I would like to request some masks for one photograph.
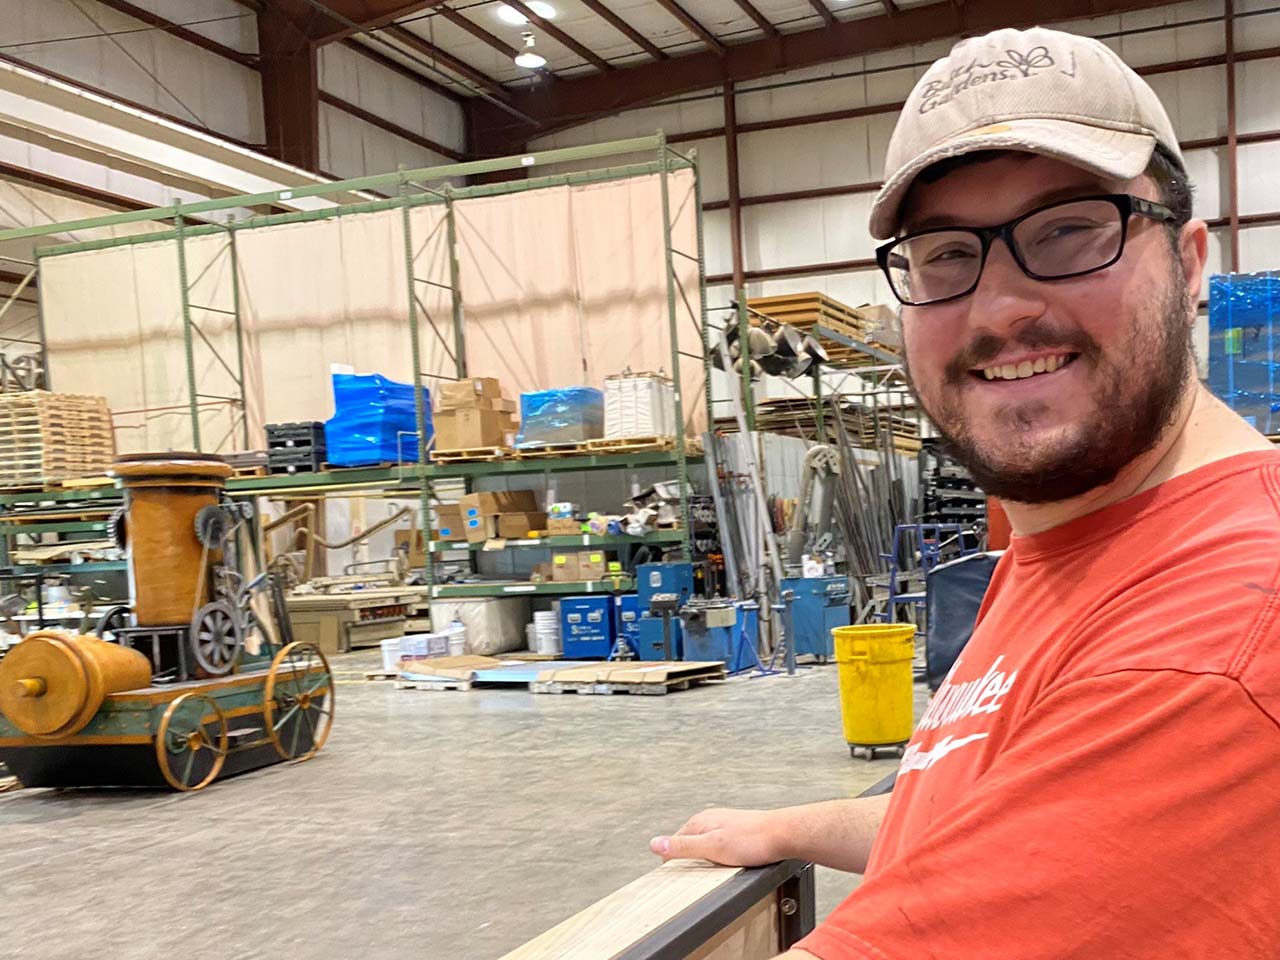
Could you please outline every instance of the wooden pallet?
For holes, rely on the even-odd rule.
[[[591,452],[610,453],[625,453],[649,451],[663,451],[675,449],[676,438],[672,436],[642,436],[627,438],[601,439],[587,441],[587,447]]]
[[[668,662],[623,664],[606,662],[598,665],[546,671],[529,687],[533,693],[553,694],[576,693],[586,695],[632,694],[637,695],[665,695],[670,692],[726,679],[726,671],[723,662]]]
[[[588,445],[591,441],[575,442],[537,445],[515,449],[513,455],[515,459],[536,459],[555,458],[568,456],[585,455],[591,452]]]
[[[472,689],[474,683],[470,680],[446,678],[434,678],[421,680],[397,679],[395,685],[397,689],[405,690],[436,691],[452,690],[457,691],[468,691]]]
[[[70,478],[103,474],[114,460],[115,445],[110,412],[104,398],[42,391],[0,394],[0,482],[10,487],[41,486]]]
[[[475,462],[493,462],[501,460],[511,455],[512,451],[507,447],[493,447],[468,448],[453,450],[433,450],[432,455],[433,462],[441,464],[449,464]]]

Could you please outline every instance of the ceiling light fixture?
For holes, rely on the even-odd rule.
[[[525,25],[528,21],[524,14],[507,4],[500,4],[497,8],[497,16],[505,23],[517,26]],[[556,11],[552,5],[541,0],[530,0],[525,5],[541,18],[548,20],[555,19]]]
[[[514,61],[518,66],[529,69],[535,69],[545,66],[546,59],[534,51],[535,39],[533,33],[527,31],[522,34],[525,49],[514,57]]]

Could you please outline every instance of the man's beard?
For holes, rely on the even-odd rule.
[[[988,495],[1021,503],[1046,503],[1070,499],[1113,481],[1123,468],[1154,447],[1174,416],[1191,370],[1191,339],[1181,275],[1173,275],[1155,314],[1136,326],[1126,344],[1115,352],[1116,359],[1128,364],[1120,367],[1105,357],[1096,341],[1083,331],[1057,331],[1042,323],[1029,323],[1008,340],[988,334],[979,337],[946,367],[944,390],[936,409],[930,409],[917,388],[912,391],[944,440],[944,451],[968,470],[979,487]],[[1007,423],[1008,444],[982,444],[976,439],[959,403],[950,395],[963,387],[972,370],[995,358],[1009,342],[1034,350],[1056,349],[1079,354],[1071,363],[1088,363],[1092,369],[1094,413],[1068,428],[1068,437],[1044,451],[1030,444],[1020,450],[1016,437],[1019,427],[1029,427],[1043,410],[1043,404],[1011,406],[999,414]],[[988,453],[992,446],[1004,449],[997,460]]]

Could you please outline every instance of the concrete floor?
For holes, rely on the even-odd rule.
[[[657,865],[646,842],[707,805],[767,807],[854,795],[892,770],[896,761],[851,761],[840,732],[835,666],[805,670],[796,678],[741,679],[660,697],[533,695],[523,691],[421,692],[354,680],[377,661],[371,652],[336,658],[341,677],[333,736],[315,760],[295,766],[279,765],[185,795],[142,792],[20,790],[0,797],[0,955],[75,960],[96,956],[122,960],[220,960],[287,957],[291,960],[389,960],[409,955],[474,960],[495,958]],[[855,887],[857,878],[823,870],[817,879],[820,917]]]

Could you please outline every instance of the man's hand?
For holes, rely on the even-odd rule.
[[[651,850],[665,861],[673,859],[703,859],[728,866],[757,866],[785,859],[784,846],[785,840],[779,828],[779,811],[740,810],[712,808],[695,815],[673,836],[653,838],[650,843]]]

